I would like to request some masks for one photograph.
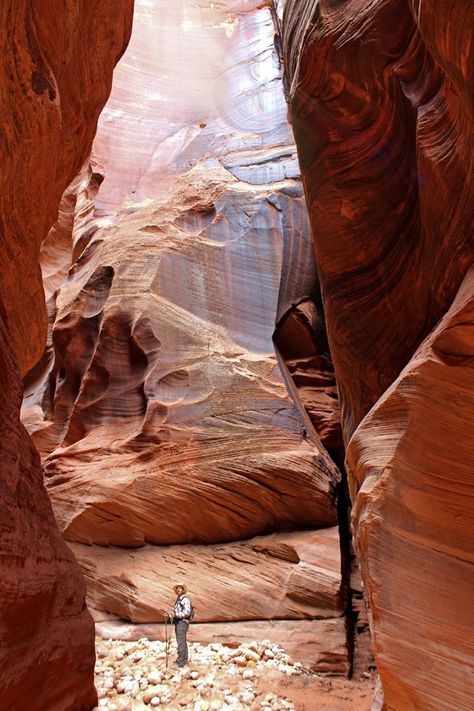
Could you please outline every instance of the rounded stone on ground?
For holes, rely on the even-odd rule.
[[[238,695],[241,702],[248,705],[249,704],[253,703],[255,699],[255,694],[252,692],[244,692]]]
[[[256,663],[261,660],[260,659],[260,655],[255,651],[251,649],[250,649],[246,651],[245,655],[246,659],[250,661],[254,661]]]
[[[210,703],[206,700],[202,699],[198,699],[194,704],[193,711],[209,711]]]
[[[148,673],[147,678],[148,683],[152,685],[160,683],[162,679],[162,675],[160,671],[159,670],[152,670]]]

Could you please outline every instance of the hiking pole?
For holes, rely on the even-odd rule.
[[[169,626],[171,618],[167,612],[164,612],[165,630],[165,668],[168,668],[169,661],[170,641]]]

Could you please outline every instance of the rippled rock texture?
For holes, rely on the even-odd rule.
[[[1,121],[0,220],[0,368],[2,380],[0,391],[0,455],[2,463],[1,512],[2,554],[0,568],[0,706],[4,711],[22,708],[60,710],[90,708],[97,700],[93,684],[94,650],[93,623],[84,603],[85,585],[77,565],[58,532],[44,487],[40,459],[19,419],[22,392],[21,377],[41,355],[46,337],[46,313],[39,259],[40,246],[55,219],[62,193],[89,154],[99,113],[109,94],[113,67],[125,46],[131,26],[132,3],[127,0],[97,4],[87,0],[81,3],[79,12],[76,2],[27,3],[5,1],[0,7],[0,63],[2,67],[0,86]]]
[[[267,2],[179,3],[137,2],[131,46],[115,73],[113,94],[102,116],[94,150],[93,167],[87,167],[64,196],[59,219],[43,248],[42,261],[50,286],[50,337],[42,362],[27,376],[23,418],[45,460],[48,486],[59,524],[67,539],[78,543],[139,549],[133,561],[162,561],[164,545],[179,546],[190,566],[160,565],[145,584],[137,584],[129,553],[106,548],[78,549],[87,574],[92,560],[98,564],[90,578],[90,596],[97,608],[133,619],[153,621],[157,604],[171,584],[173,570],[188,579],[202,609],[215,609],[214,589],[204,584],[212,572],[238,583],[227,601],[208,618],[230,622],[249,619],[246,577],[252,569],[256,587],[275,600],[282,599],[277,616],[290,612],[283,601],[295,593],[283,572],[268,578],[265,565],[241,566],[241,560],[215,546],[296,529],[332,529],[337,525],[336,494],[340,474],[313,425],[309,432],[287,391],[271,340],[276,323],[293,305],[311,297],[317,285],[309,226],[282,86],[275,31],[278,19]],[[339,636],[333,669],[347,669],[347,647],[341,640],[343,606],[340,573],[328,592],[326,577],[314,577],[314,595],[324,595]],[[135,600],[135,613],[119,583],[110,584],[108,570],[123,566]],[[294,619],[312,617],[313,607],[293,606]],[[268,620],[267,610],[257,603],[251,618]],[[326,664],[323,627],[319,657]],[[303,561],[292,576],[305,575]],[[197,555],[203,544],[209,545],[206,555]],[[340,568],[338,545],[334,564]]]
[[[341,400],[343,425],[348,454],[357,543],[374,619],[375,650],[389,709],[468,709],[472,703],[474,654],[472,647],[472,468],[469,456],[474,431],[472,297],[470,290],[472,276],[460,287],[473,259],[473,125],[472,110],[474,54],[470,40],[474,7],[463,0],[448,3],[386,0],[372,3],[296,0],[288,3],[284,26],[284,45],[293,123],[314,235],[329,338]]]
[[[121,618],[130,618],[133,622],[144,623],[163,619],[162,610],[170,609],[170,591],[176,576],[187,576],[192,582],[192,598],[196,613],[196,621],[205,622],[240,621],[244,609],[248,620],[258,620],[330,618],[342,612],[341,571],[338,527],[318,531],[274,534],[232,543],[203,546],[146,546],[134,551],[76,544],[70,544],[88,577],[97,581],[90,596],[92,606],[96,609],[106,609]],[[236,570],[231,577],[227,573],[235,564]],[[275,588],[280,589],[280,595],[275,594]]]

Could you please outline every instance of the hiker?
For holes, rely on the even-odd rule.
[[[173,610],[173,625],[174,623],[178,650],[177,663],[180,668],[188,664],[188,656],[187,635],[189,624],[192,619],[193,613],[193,609],[190,600],[186,595],[187,590],[186,585],[179,583],[172,588],[177,596]]]

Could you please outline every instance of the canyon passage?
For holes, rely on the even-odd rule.
[[[474,8],[465,0],[440,5],[432,0],[289,0],[285,2],[160,0],[52,1],[47,7],[7,1],[0,10],[3,49],[0,295],[2,447],[1,709],[137,711],[158,706],[206,711],[221,709],[471,710],[474,696],[473,501],[474,386],[472,29]],[[183,671],[173,669],[174,632],[167,622],[177,581],[184,581],[197,614],[189,629],[190,665]]]

